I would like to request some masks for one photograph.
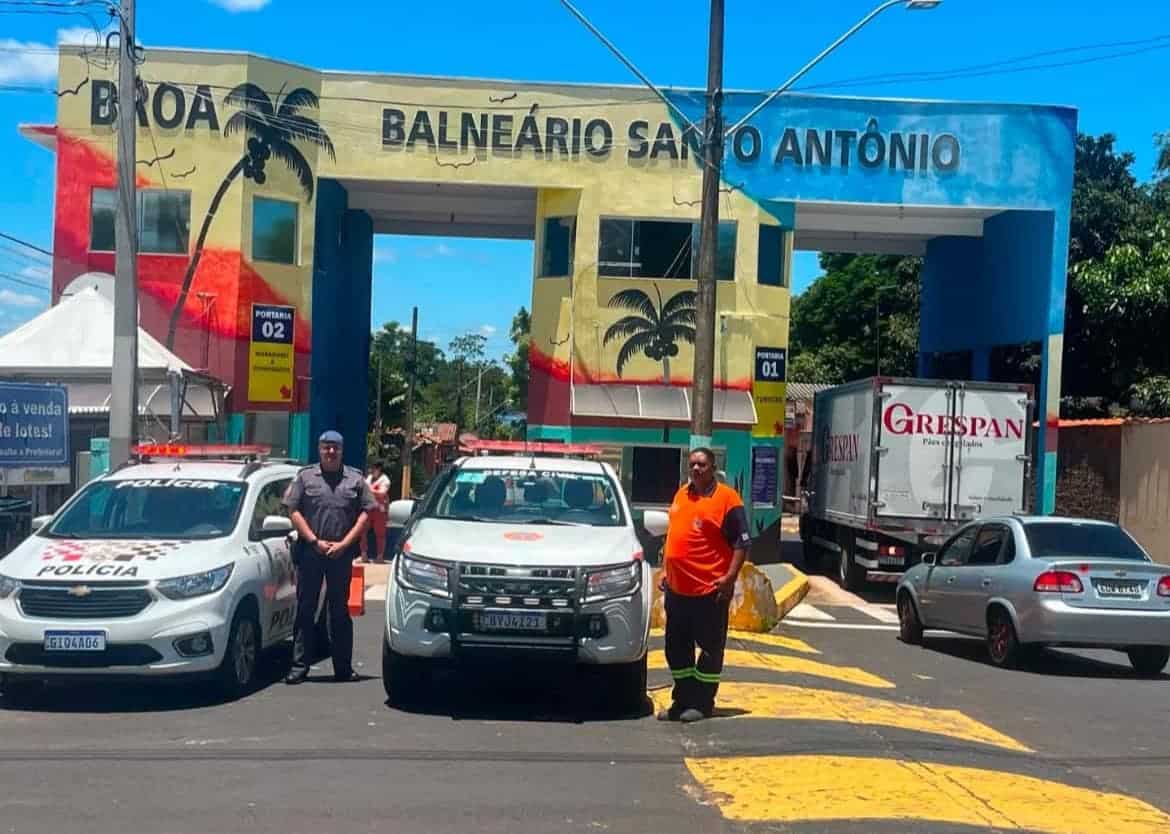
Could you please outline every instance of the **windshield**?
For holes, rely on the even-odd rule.
[[[239,514],[245,489],[245,483],[178,478],[174,479],[110,480],[91,482],[41,534],[51,538],[119,539],[207,539],[225,536],[233,529]]]
[[[427,517],[515,524],[556,524],[612,527],[623,524],[623,514],[614,483],[607,475],[549,471],[465,469],[455,472],[431,504]]]
[[[1120,527],[1113,525],[1066,523],[1030,523],[1024,527],[1032,555],[1040,559],[1063,558],[1093,559],[1098,558],[1148,561],[1148,558],[1134,540]]]

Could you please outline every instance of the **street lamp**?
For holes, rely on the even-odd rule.
[[[779,87],[772,91],[769,95],[724,133],[725,140],[746,124],[776,98],[786,92],[826,57],[884,11],[897,6],[904,6],[909,10],[917,10],[924,11],[933,9],[941,5],[943,0],[887,0],[878,6],[801,68]]]

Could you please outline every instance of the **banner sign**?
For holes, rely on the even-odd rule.
[[[766,446],[755,446],[752,451],[751,493],[751,501],[754,506],[775,506],[777,502],[777,491],[779,476],[779,451],[776,447]]]
[[[291,403],[294,384],[294,330],[295,308],[291,306],[253,304],[249,358],[248,399],[253,402]]]
[[[19,383],[0,383],[0,467],[11,469],[68,467],[70,448],[69,435],[68,392],[65,386]]]
[[[757,415],[757,423],[753,428],[753,435],[759,437],[775,437],[784,435],[786,414],[785,407],[786,379],[786,348],[762,347],[755,348],[755,362],[752,391]]]

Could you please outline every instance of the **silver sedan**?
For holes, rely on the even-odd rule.
[[[914,645],[921,642],[924,629],[941,629],[985,638],[992,663],[1001,666],[1019,666],[1031,652],[1045,646],[1113,649],[1127,653],[1134,670],[1149,677],[1160,674],[1170,659],[1170,566],[1154,563],[1132,537],[1117,524],[1057,517],[1009,517],[982,519],[959,530],[936,553],[928,554],[901,579],[896,590],[901,639]]]

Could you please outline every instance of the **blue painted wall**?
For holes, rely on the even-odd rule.
[[[316,438],[329,429],[340,431],[345,439],[345,462],[350,466],[365,467],[368,396],[367,371],[369,350],[373,236],[371,219],[363,212],[348,210],[346,189],[334,181],[320,179],[317,195],[313,282],[313,327],[310,396],[310,460],[316,460]]]

